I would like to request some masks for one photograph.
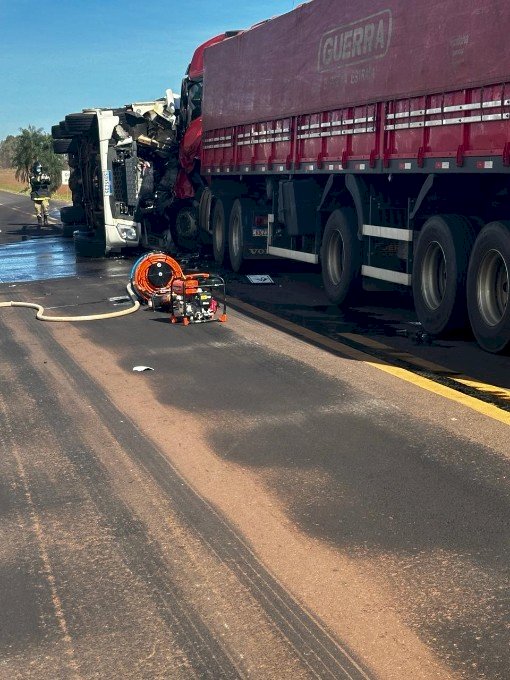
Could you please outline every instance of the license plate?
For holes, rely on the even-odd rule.
[[[113,194],[113,183],[112,172],[109,170],[105,170],[103,173],[103,192],[105,196],[109,196]]]
[[[267,229],[268,228],[264,229],[256,228],[258,229],[253,229],[253,237],[267,237],[268,232]]]

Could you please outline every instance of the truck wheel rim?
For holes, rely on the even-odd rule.
[[[423,260],[421,282],[423,296],[426,304],[432,310],[437,310],[443,300],[446,291],[447,281],[446,258],[443,250],[441,246],[438,242],[431,242],[428,247]]]
[[[327,254],[327,267],[332,284],[336,286],[340,283],[344,267],[344,246],[342,237],[339,231],[335,231],[330,238]]]
[[[496,326],[502,319],[508,306],[509,300],[509,275],[506,263],[500,252],[496,250],[490,250],[484,256],[479,266],[477,281],[477,297],[479,310],[485,322],[490,326]]]

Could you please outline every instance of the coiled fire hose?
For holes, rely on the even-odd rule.
[[[37,310],[36,318],[39,320],[53,322],[73,322],[97,320],[114,318],[127,315],[136,312],[140,307],[140,303],[136,298],[130,282],[127,287],[127,291],[133,303],[132,307],[118,311],[92,315],[74,316],[49,316],[44,314],[44,306],[35,303],[11,301],[5,302],[0,302],[0,307],[25,307]]]
[[[133,266],[130,277],[130,282],[136,295],[144,302],[148,302],[152,297],[163,289],[169,289],[174,278],[183,278],[184,276],[182,269],[178,262],[166,253],[157,251],[145,254],[138,259]]]
[[[149,301],[153,295],[163,288],[170,286],[174,278],[184,277],[183,271],[177,261],[167,254],[162,252],[151,252],[140,257],[134,265],[131,271],[129,284],[127,286],[127,291],[133,303],[132,307],[118,311],[92,315],[72,316],[49,316],[44,313],[44,306],[35,303],[11,301],[5,302],[0,302],[0,307],[23,307],[37,310],[36,318],[43,321],[56,322],[74,322],[107,319],[124,316],[136,312],[141,306],[140,301],[145,302]]]

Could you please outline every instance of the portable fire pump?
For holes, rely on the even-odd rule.
[[[141,301],[153,309],[159,309],[169,312],[172,324],[181,321],[183,325],[213,321],[227,322],[226,305],[226,293],[224,279],[217,275],[203,272],[184,273],[179,263],[165,252],[151,252],[140,257],[132,268],[130,280],[134,291]]]

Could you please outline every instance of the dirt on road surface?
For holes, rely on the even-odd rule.
[[[176,328],[144,310],[131,317],[99,323],[48,325],[35,321],[29,311],[11,309],[0,315],[0,349],[3,474],[0,492],[0,555],[2,579],[0,678],[310,678],[504,678],[508,664],[505,593],[508,559],[508,428],[501,423],[355,361],[334,356],[233,312],[228,323]],[[62,280],[55,298],[47,285],[21,285],[16,294],[65,302],[69,284]],[[150,365],[154,372],[133,373],[134,364]]]

